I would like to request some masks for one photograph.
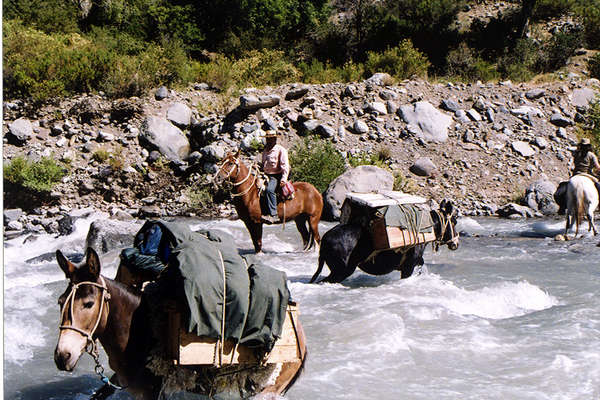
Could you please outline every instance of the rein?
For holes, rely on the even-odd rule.
[[[70,311],[72,320],[74,321],[74,299],[78,288],[85,285],[95,286],[102,290],[102,298],[99,311],[94,326],[90,332],[85,331],[72,325],[60,325],[58,330],[73,330],[85,337],[87,341],[86,343],[85,350],[95,361],[95,372],[99,375],[101,380],[106,384],[116,389],[120,390],[124,388],[111,383],[109,379],[104,373],[104,369],[99,360],[99,354],[97,341],[92,338],[101,321],[104,309],[104,303],[106,303],[106,309],[109,314],[109,301],[111,297],[104,279],[101,275],[100,278],[101,284],[96,282],[86,281],[73,285],[71,291],[65,301],[61,316],[61,321],[63,321],[65,317],[65,313],[67,309],[67,303],[70,301],[68,308]]]
[[[254,168],[254,164],[249,168],[247,176],[240,181],[232,183],[234,187],[235,186],[239,186],[246,182],[252,175],[253,180],[249,187],[242,192],[238,193],[232,193],[231,196],[234,197],[239,197],[244,195],[248,193],[254,185],[257,179],[256,175],[252,174],[252,169]],[[232,167],[227,175],[222,179],[224,180],[229,179],[232,175],[234,168]],[[234,164],[239,171],[240,167],[240,161],[236,158]],[[224,163],[219,169],[215,175],[217,177],[227,163]]]

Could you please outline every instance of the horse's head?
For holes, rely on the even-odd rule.
[[[457,221],[458,211],[451,201],[444,199],[439,206],[439,211],[441,215],[440,222],[440,228],[442,229],[441,236],[439,240],[439,244],[446,244],[450,250],[456,250],[459,246],[459,235],[455,228]]]
[[[104,279],[100,275],[100,263],[98,255],[92,248],[88,248],[85,261],[77,267],[67,259],[59,249],[56,253],[57,261],[69,281],[68,287],[58,300],[61,310],[60,332],[54,356],[55,362],[59,370],[72,371],[81,355],[88,345],[93,345],[96,335],[104,329],[108,314],[107,302],[109,297]]]
[[[239,150],[235,153],[230,152],[218,163],[218,169],[215,175],[213,180],[215,184],[222,184],[226,179],[235,180],[240,172],[240,166],[241,162],[240,157],[240,152]]]

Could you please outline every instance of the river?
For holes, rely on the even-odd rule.
[[[377,277],[358,272],[340,284],[307,284],[316,268],[318,252],[301,253],[301,240],[293,224],[265,227],[263,263],[286,271],[292,296],[300,305],[301,318],[308,340],[309,356],[304,373],[285,398],[289,400],[352,399],[394,400],[399,399],[600,399],[600,250],[596,246],[598,240],[588,236],[578,241],[556,242],[551,238],[565,226],[563,220],[500,220],[492,218],[462,218],[458,228],[470,235],[461,239],[460,249],[452,253],[445,246],[435,253],[428,247],[422,272],[401,280],[398,273]],[[100,214],[78,222],[72,235],[56,238],[45,236],[26,243],[20,237],[4,243],[4,396],[8,400],[67,399],[86,399],[101,383],[93,372],[93,362],[89,356],[83,355],[74,373],[59,372],[52,361],[58,333],[59,310],[56,300],[67,285],[53,255],[59,247],[65,254],[81,254],[91,220],[106,217]],[[232,233],[241,249],[251,250],[252,244],[241,221],[213,220],[191,222],[192,228],[216,228]],[[103,256],[103,274],[112,278],[116,271],[117,251]],[[333,223],[320,223],[321,234],[331,227]],[[126,394],[118,393],[112,399],[128,399]],[[106,357],[102,354],[101,361],[107,367]]]

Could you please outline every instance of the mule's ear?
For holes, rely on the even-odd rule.
[[[440,210],[444,210],[445,211],[446,204],[447,200],[445,199],[443,199],[439,204],[439,208]]]
[[[93,248],[88,247],[86,254],[86,263],[88,271],[91,275],[97,278],[99,276],[101,267],[99,257]]]
[[[234,154],[234,157],[237,158],[240,156],[241,152],[241,148],[238,148],[237,152]]]
[[[66,258],[60,250],[56,250],[56,256],[59,266],[61,269],[65,274],[66,278],[70,280],[75,270],[75,266],[68,260]]]

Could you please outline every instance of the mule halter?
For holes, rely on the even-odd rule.
[[[98,287],[102,290],[102,297],[98,314],[93,328],[89,333],[72,325],[60,325],[58,330],[73,330],[79,333],[87,339],[87,344],[91,343],[94,345],[93,335],[98,327],[104,311],[104,304],[106,301],[106,309],[109,309],[108,301],[111,297],[103,277],[100,275],[101,284],[94,282],[86,281],[73,285],[71,291],[67,297],[64,304],[61,317],[61,321],[64,321],[67,304],[70,300],[69,310],[70,310],[72,322],[74,321],[74,300],[77,289],[82,286],[87,285]]]
[[[452,243],[458,245],[459,234],[456,232],[455,227],[450,220],[444,213],[438,210],[434,210],[434,211],[438,217],[440,224],[440,239],[436,239],[436,246],[445,245]],[[451,234],[451,238],[443,242],[443,237],[448,226],[450,226]]]

